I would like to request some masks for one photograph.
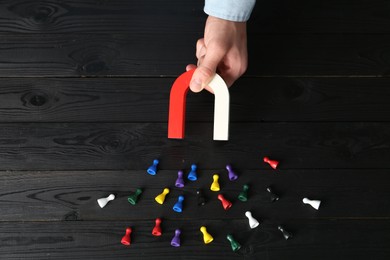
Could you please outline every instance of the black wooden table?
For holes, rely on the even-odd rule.
[[[225,142],[212,141],[214,96],[205,92],[188,94],[186,133],[185,140],[167,140],[167,127],[169,92],[174,79],[183,72],[187,64],[195,62],[195,41],[201,37],[206,16],[202,11],[203,1],[113,0],[70,0],[62,1],[0,0],[0,230],[0,259],[9,259],[332,259],[390,259],[390,14],[390,1],[374,0],[312,2],[308,1],[258,1],[248,26],[250,63],[247,73],[230,89],[231,99],[230,141]],[[173,186],[179,169],[188,171],[192,163],[198,164],[199,180],[179,189]],[[233,207],[225,212],[209,187],[214,173],[219,173],[223,194],[233,201]],[[195,189],[202,187],[210,201],[203,207],[196,206]],[[163,236],[154,238],[151,233],[156,217],[163,217]],[[130,205],[126,199],[137,187],[145,190],[136,206]],[[126,247],[119,243],[128,226],[133,227],[132,246]],[[214,237],[213,243],[204,246],[199,229],[203,224]],[[183,214],[173,212],[172,207],[180,193],[186,197]],[[182,247],[170,247],[170,241],[176,228],[182,229]],[[102,210],[95,201],[114,192],[118,197]],[[249,209],[262,224],[252,231],[244,214]],[[232,252],[226,236],[230,232],[243,246],[237,253]],[[301,202],[303,197],[323,200],[318,212]],[[146,170],[155,158],[160,159],[160,170],[156,176],[147,175]],[[229,182],[225,168],[229,162],[240,175],[236,182]],[[244,203],[236,199],[244,183],[250,186],[249,200]],[[172,188],[163,205],[158,205],[153,198],[166,187]],[[281,165],[275,171],[261,161],[265,155],[279,160]],[[271,203],[265,190],[271,185],[281,200]],[[295,236],[286,242],[277,225],[282,225]]]

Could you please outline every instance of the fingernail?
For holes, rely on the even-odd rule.
[[[193,79],[190,84],[190,87],[193,92],[198,92],[202,90],[201,81],[198,79]]]

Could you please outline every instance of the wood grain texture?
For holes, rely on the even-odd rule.
[[[246,123],[231,123],[230,128],[230,140],[226,142],[212,141],[212,123],[187,123],[187,133],[184,140],[167,139],[167,124],[155,123],[75,123],[41,124],[33,123],[0,125],[0,164],[2,170],[57,170],[66,169],[70,170],[101,169],[146,169],[155,158],[160,158],[163,169],[179,169],[195,162],[199,164],[199,168],[212,169],[223,167],[228,163],[232,163],[243,169],[269,169],[269,166],[262,162],[264,155],[282,161],[279,169],[342,168],[389,168],[389,160],[382,160],[389,155],[390,127],[388,123]]]
[[[10,78],[0,83],[0,122],[158,122],[163,123],[167,121],[168,111],[169,94],[174,78],[95,78],[80,79],[76,78],[60,79],[36,78]],[[390,87],[390,79],[386,78],[242,78],[230,89],[231,101],[230,122],[288,122],[307,121],[311,122],[338,121],[346,122],[357,121],[390,121]],[[199,94],[191,93],[187,95],[187,113],[186,118],[188,122],[213,122],[214,96],[205,91]]]
[[[160,170],[156,176],[149,176],[145,170],[119,171],[87,171],[35,172],[28,171],[16,172],[0,172],[0,202],[1,221],[99,221],[123,221],[142,220],[147,216],[151,218],[161,217],[166,219],[190,222],[194,220],[200,221],[217,220],[245,219],[244,212],[250,210],[258,219],[283,223],[292,219],[348,219],[389,218],[390,213],[389,196],[390,183],[382,181],[389,178],[389,172],[385,170],[286,170],[276,173],[272,170],[256,170],[236,169],[240,177],[235,183],[228,180],[226,169],[208,169],[199,171],[199,178],[197,182],[186,181],[186,185],[183,189],[175,188],[174,183],[177,177],[177,170]],[[214,173],[219,173],[220,177],[221,192],[234,204],[226,213],[217,199],[217,193],[209,190]],[[323,200],[319,212],[301,202],[304,197]],[[143,188],[143,193],[135,207],[127,202],[127,197],[138,188]],[[236,199],[244,184],[250,184],[249,201],[244,203]],[[113,192],[117,198],[101,210],[96,201],[99,198],[106,197]],[[180,194],[185,196],[183,214],[175,213],[172,208]],[[196,191],[201,187],[208,201],[204,207],[197,207]],[[164,187],[169,187],[170,191],[163,205],[156,204],[154,197],[161,193]],[[272,203],[266,189],[269,185],[281,197],[279,201]]]
[[[114,222],[90,222],[86,221],[66,222],[26,222],[22,223],[8,222],[3,222],[0,237],[1,245],[0,252],[2,256],[8,259],[25,258],[54,259],[142,259],[146,258],[161,259],[172,259],[173,254],[176,258],[185,259],[314,259],[366,259],[374,255],[376,260],[389,259],[390,253],[388,246],[390,224],[388,220],[295,220],[283,223],[295,235],[293,239],[285,241],[274,223],[266,222],[254,230],[250,230],[245,220],[226,221],[220,220],[203,222],[194,220],[190,223],[182,221],[168,221],[164,222],[162,237],[157,238],[152,236],[153,219],[138,221]],[[127,226],[133,226],[132,246],[126,247],[119,243]],[[204,245],[199,229],[200,225],[207,225],[209,232],[213,235],[215,240],[209,245]],[[242,249],[236,253],[232,252],[226,237],[227,232],[231,232],[242,245]],[[182,247],[174,248],[169,245],[176,227],[182,228]],[[367,233],[376,235],[370,237],[368,242]]]
[[[192,33],[203,32],[206,15],[203,11],[203,1],[187,1],[185,2],[177,0],[170,1],[169,4],[162,4],[157,0],[135,0],[131,1],[121,0],[114,0],[110,1],[102,0],[97,1],[91,0],[71,0],[59,1],[51,0],[41,1],[7,0],[0,3],[0,15],[2,18],[0,25],[0,33],[44,33],[48,34],[52,33],[132,33],[151,33],[160,32],[165,33],[174,31]]]
[[[193,34],[164,33],[144,34],[40,34],[15,34],[0,38],[0,77],[127,77],[142,76],[149,77],[172,76],[176,77],[184,71],[187,64],[196,62],[195,53],[195,44],[198,37]],[[301,34],[277,35],[256,34],[249,36],[249,68],[246,76],[270,77],[281,76],[362,76],[369,77],[388,76],[390,69],[390,35],[373,34],[369,36],[362,34],[335,34],[329,35]]]
[[[2,19],[0,25],[0,33],[103,33],[134,33],[145,32],[149,33],[160,32],[184,32],[203,33],[203,25],[206,15],[203,11],[203,1],[184,1],[175,0],[163,5],[157,0],[129,1],[120,0],[104,1],[83,0],[45,1],[6,0],[0,2],[0,15]],[[365,0],[355,1],[353,7],[349,7],[350,2],[332,0],[315,4],[305,1],[257,1],[249,23],[249,33],[390,33],[389,18],[390,7],[386,0]]]
[[[188,96],[186,135],[184,140],[167,140],[168,97],[172,81],[184,71],[187,64],[195,62],[195,42],[202,36],[206,17],[202,9],[204,1],[108,0],[3,0],[0,6],[0,259],[7,259],[240,259],[269,260],[300,259],[386,260],[390,258],[390,181],[390,87],[390,4],[384,0],[361,0],[353,2],[331,0],[321,3],[305,1],[258,1],[248,25],[249,69],[231,90],[230,142],[212,142],[213,96],[205,92]],[[197,163],[199,180],[181,189],[173,187],[179,168],[187,173],[191,163]],[[234,203],[230,211],[224,211],[210,186],[213,173],[219,173],[222,192]],[[157,238],[150,234],[156,217],[163,217],[163,237]],[[205,192],[209,202],[203,207],[196,206],[195,190],[200,186]],[[128,226],[133,226],[132,245],[128,248],[121,245],[120,240]],[[231,232],[242,245],[240,252],[233,253],[225,237]],[[182,247],[174,248],[169,245],[176,227],[182,229]],[[205,247],[199,229],[204,224],[216,240]],[[140,186],[144,191],[137,205],[131,206],[126,198]],[[241,177],[235,182],[228,181],[225,167],[230,162]],[[251,231],[244,213],[248,209],[262,224]],[[177,195],[185,195],[184,212],[180,214],[172,211]],[[318,212],[301,202],[303,197],[323,200]],[[249,202],[243,203],[236,198],[245,183],[250,185]],[[171,188],[164,205],[158,205],[153,198],[167,186]],[[146,169],[156,157],[161,161],[157,176],[147,175]],[[102,209],[98,207],[96,199],[115,193],[117,198]],[[281,162],[277,171],[273,170],[261,160],[266,155]],[[285,241],[277,227],[280,223],[293,234],[293,239]],[[270,185],[281,198],[272,204],[265,189]]]
[[[362,0],[356,1],[352,7],[348,1],[343,1],[332,0],[319,3],[315,3],[306,1],[286,1],[280,0],[272,1],[258,0],[248,24],[249,26],[249,32],[270,33],[312,33],[316,34],[323,33],[382,33],[384,34],[389,32],[390,17],[388,15],[390,8],[389,3],[385,0]]]

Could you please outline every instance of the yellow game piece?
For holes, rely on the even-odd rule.
[[[200,230],[203,234],[204,243],[207,244],[211,243],[213,241],[213,237],[208,233],[206,228],[207,227],[203,226],[200,229]]]
[[[218,182],[219,176],[220,175],[214,174],[213,177],[213,183],[211,185],[210,190],[213,191],[220,191],[220,186]]]
[[[168,188],[165,188],[162,193],[155,197],[156,202],[160,204],[163,204],[166,196],[170,191]]]

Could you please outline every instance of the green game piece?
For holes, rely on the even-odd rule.
[[[243,185],[243,191],[241,192],[240,193],[238,197],[239,200],[244,202],[248,200],[248,192],[249,186],[247,185]]]
[[[139,188],[138,188],[135,193],[129,196],[128,198],[128,202],[132,204],[133,205],[135,205],[137,202],[139,196],[142,192],[143,191]]]
[[[228,234],[227,237],[228,240],[230,241],[231,247],[233,251],[234,252],[238,251],[241,247],[241,245],[235,240],[231,234]]]

